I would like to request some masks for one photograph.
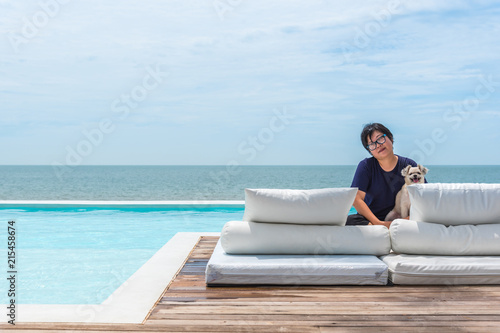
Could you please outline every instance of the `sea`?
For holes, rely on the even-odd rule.
[[[244,200],[244,188],[255,188],[307,189],[349,187],[356,169],[356,165],[314,166],[177,166],[76,166],[61,168],[50,166],[0,166],[0,200],[135,200],[139,201],[156,200]],[[476,165],[472,166],[448,165],[426,165],[429,169],[426,179],[430,183],[500,183],[500,165]]]

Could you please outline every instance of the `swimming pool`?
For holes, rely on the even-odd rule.
[[[24,203],[4,202],[0,204],[0,222],[4,224],[0,229],[0,236],[7,245],[7,221],[16,220],[16,228],[17,300],[17,304],[100,304],[106,299],[178,232],[219,232],[226,221],[242,219],[244,208],[243,202],[234,201],[219,203],[153,202],[48,202]],[[1,293],[0,304],[7,304],[7,293]],[[7,286],[5,278],[2,283]]]

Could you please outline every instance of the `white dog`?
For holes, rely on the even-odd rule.
[[[415,184],[420,183],[424,183],[425,179],[424,176],[428,173],[428,169],[419,164],[416,168],[409,165],[402,170],[401,173],[405,179],[405,183],[401,189],[398,193],[396,197],[395,206],[388,214],[385,219],[387,221],[392,221],[398,218],[407,218],[409,215],[410,207],[411,205],[407,188],[407,185]]]

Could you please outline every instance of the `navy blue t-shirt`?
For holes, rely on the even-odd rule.
[[[396,155],[398,159],[396,167],[392,171],[386,172],[381,168],[377,160],[373,157],[364,159],[359,163],[352,182],[351,187],[356,187],[360,190],[366,193],[365,202],[374,214],[379,220],[383,221],[388,213],[392,210],[395,204],[395,199],[397,194],[401,189],[404,184],[404,178],[401,174],[402,169],[409,165],[417,166],[417,163],[411,159]]]

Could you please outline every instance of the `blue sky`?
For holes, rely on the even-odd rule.
[[[358,137],[364,123],[381,122],[390,128],[395,137],[395,153],[413,158],[423,164],[500,164],[500,5],[495,1],[328,1],[324,0],[298,1],[223,0],[195,1],[138,1],[0,0],[0,139],[1,164],[85,165],[104,164],[208,164],[212,165],[325,164],[356,164],[367,155]]]

